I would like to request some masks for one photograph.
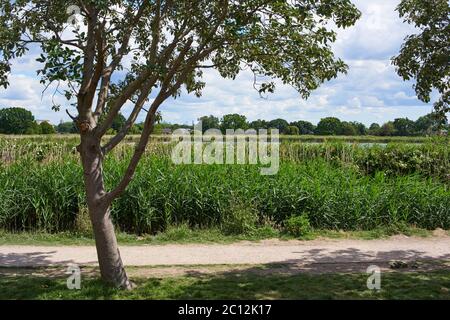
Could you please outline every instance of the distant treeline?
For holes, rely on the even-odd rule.
[[[0,134],[52,134],[56,133],[55,127],[48,121],[36,121],[32,113],[24,108],[6,108],[0,110]]]
[[[292,135],[333,135],[356,136],[366,135],[383,136],[415,136],[439,134],[447,132],[448,128],[448,123],[443,123],[432,114],[425,115],[414,121],[407,118],[398,118],[383,124],[374,123],[367,127],[363,123],[342,121],[334,117],[322,118],[316,126],[310,122],[301,120],[290,122],[284,119],[277,119],[269,121],[259,119],[250,123],[244,115],[234,114],[229,114],[224,116],[220,119],[212,115],[199,118],[198,120],[202,122],[202,128],[204,132],[210,129],[220,129],[224,134],[227,129],[253,129],[257,130],[262,129],[278,129],[281,134]],[[174,130],[182,126],[175,124],[175,125],[163,123],[157,125],[157,129],[165,128]]]
[[[407,118],[398,118],[383,124],[373,123],[368,127],[363,123],[342,121],[334,116],[321,119],[317,125],[302,120],[290,122],[284,119],[247,121],[246,116],[238,114],[228,114],[220,118],[210,115],[199,118],[204,132],[210,129],[220,129],[224,134],[227,129],[253,129],[257,130],[264,129],[278,129],[281,134],[292,135],[333,135],[356,136],[366,135],[381,136],[420,136],[440,134],[447,134],[449,127],[448,122],[443,123],[432,114],[425,115],[414,121]],[[0,134],[50,134],[57,133],[66,134],[79,132],[74,122],[62,122],[54,127],[47,121],[36,121],[31,112],[22,108],[9,108],[0,110]],[[154,134],[168,133],[180,128],[193,129],[193,126],[167,123],[162,121],[161,113],[158,113]],[[127,120],[122,114],[118,114],[108,133],[113,134],[120,130]],[[143,124],[139,123],[132,126],[129,134],[140,134],[143,128]]]

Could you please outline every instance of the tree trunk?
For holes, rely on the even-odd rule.
[[[80,151],[84,174],[85,187],[88,207],[94,233],[99,265],[102,279],[113,286],[125,289],[131,289],[132,285],[128,278],[124,268],[118,247],[113,225],[110,214],[110,205],[102,198],[105,194],[102,166],[102,155],[100,147],[100,140],[88,133],[81,136]]]

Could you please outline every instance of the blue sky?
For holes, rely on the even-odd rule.
[[[369,125],[374,122],[382,123],[400,117],[407,117],[414,120],[432,111],[432,105],[420,102],[416,97],[411,82],[404,82],[396,73],[389,59],[398,53],[405,36],[416,31],[410,26],[403,23],[394,10],[400,0],[353,0],[363,15],[354,27],[338,31],[338,41],[333,46],[334,52],[350,66],[348,75],[341,75],[336,79],[324,84],[305,101],[294,89],[288,86],[278,85],[276,92],[263,100],[253,88],[253,75],[249,72],[242,72],[235,81],[222,79],[215,70],[205,71],[206,88],[201,99],[185,94],[175,100],[169,100],[160,108],[165,121],[189,124],[201,116],[211,114],[219,117],[228,113],[238,113],[246,115],[249,120],[284,118],[290,121],[305,120],[317,123],[322,117],[335,116],[346,121],[359,121]],[[0,89],[0,108],[16,106],[24,107],[32,111],[36,118],[48,120],[55,124],[69,120],[64,110],[70,108],[63,97],[53,96],[53,90],[49,89],[44,93],[35,71],[39,65],[35,62],[38,53],[34,51],[36,55],[30,55],[14,62],[10,79],[11,85],[7,90]],[[60,112],[51,111],[52,99],[64,106]],[[124,115],[130,111],[126,107]]]

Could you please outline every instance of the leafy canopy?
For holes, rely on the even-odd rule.
[[[352,26],[361,14],[349,0],[246,0],[242,1],[208,0],[147,0],[109,1],[103,0],[77,1],[84,24],[79,28],[73,28],[67,22],[70,15],[65,11],[74,1],[54,0],[14,1],[0,0],[0,84],[6,88],[12,60],[25,54],[32,44],[38,44],[43,52],[38,60],[44,65],[39,71],[44,84],[56,81],[66,83],[68,88],[64,93],[68,99],[76,97],[78,110],[84,116],[83,106],[92,107],[94,93],[98,90],[98,100],[95,117],[106,111],[105,104],[110,105],[106,124],[110,125],[124,103],[130,100],[138,106],[157,88],[160,93],[161,100],[178,95],[182,86],[199,97],[205,84],[202,80],[203,68],[216,68],[224,78],[233,78],[245,67],[255,73],[255,84],[260,92],[272,92],[275,86],[272,79],[279,78],[283,83],[293,85],[305,98],[323,82],[329,80],[346,71],[347,67],[343,61],[334,57],[329,44],[336,40],[336,33],[331,29],[330,21],[339,27]],[[269,77],[264,79],[259,84],[260,76]],[[112,77],[113,73],[118,71],[118,76]],[[99,133],[105,133],[105,127]]]
[[[299,129],[299,133],[302,134],[314,134],[315,126],[311,123],[307,121],[299,120],[301,121],[297,121],[290,123],[291,126],[295,126]]]
[[[40,133],[43,134],[52,134],[56,133],[56,131],[53,125],[52,125],[46,121],[44,121],[39,124],[40,129]]]
[[[402,0],[397,9],[400,15],[406,22],[415,26],[420,32],[416,34],[408,36],[405,40],[400,53],[397,57],[393,58],[393,62],[397,69],[398,74],[405,80],[415,79],[416,83],[414,87],[419,99],[425,102],[430,102],[433,89],[437,90],[440,94],[440,98],[435,104],[435,109],[441,119],[445,119],[445,114],[450,111],[449,103],[450,98],[450,4],[447,0]]]
[[[342,125],[341,121],[337,118],[333,117],[328,117],[321,119],[316,128],[316,132],[314,133],[321,135],[340,135],[342,132]]]
[[[220,125],[220,119],[212,115],[208,115],[210,116],[202,116],[197,120],[202,122],[202,127],[203,133],[210,129],[218,129]]]
[[[6,108],[0,110],[0,133],[9,134],[24,134],[28,132],[33,129],[33,124],[35,124],[35,119],[31,112],[23,108],[13,107],[15,108]]]
[[[237,129],[247,129],[247,121],[246,116],[238,114],[227,114],[226,116],[225,114],[221,120],[221,124],[222,130],[224,134],[227,129],[239,130]]]
[[[272,129],[278,129],[280,133],[285,133],[289,124],[286,120],[279,118],[277,119],[276,119],[269,121],[268,126]]]

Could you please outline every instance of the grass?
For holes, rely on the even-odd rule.
[[[387,137],[379,136],[331,136],[309,135],[280,135],[281,140],[291,140],[311,142],[338,141],[360,142],[387,143],[393,142],[408,143],[423,143],[431,140],[434,138],[420,136],[400,137],[402,136],[395,137],[385,136]],[[55,134],[53,135],[0,135],[0,139],[16,140],[14,141],[25,140],[39,142],[51,140],[59,141],[63,140],[75,143],[79,141],[79,134]],[[170,136],[164,135],[155,135],[150,138],[157,141],[170,139]],[[140,135],[127,135],[127,141],[136,141],[139,139]],[[110,136],[105,136],[104,139],[112,138]]]
[[[120,291],[104,285],[99,279],[91,277],[82,277],[82,290],[67,290],[66,285],[66,278],[50,276],[49,277],[11,274],[0,274],[0,299],[130,299],[138,300],[145,299],[207,299],[211,300],[220,299],[450,299],[450,271],[440,271],[430,272],[382,273],[381,284],[381,291],[369,291],[366,286],[368,275],[362,273],[340,274],[332,274],[260,275],[245,271],[219,273],[221,274],[175,277],[153,278],[136,277],[132,279],[138,286],[132,292]]]
[[[268,225],[279,230],[287,229],[290,221],[303,221],[305,226],[320,229],[353,231],[387,229],[391,226],[406,225],[427,229],[450,228],[449,155],[449,140],[437,139],[421,144],[396,143],[385,146],[362,146],[357,143],[342,143],[343,137],[327,137],[327,143],[301,143],[285,138],[281,145],[280,172],[274,176],[262,176],[258,165],[174,165],[170,159],[172,143],[152,142],[138,168],[133,180],[122,197],[113,202],[111,215],[118,229],[137,236],[124,236],[124,243],[143,234],[159,234],[148,238],[153,242],[164,241],[167,236],[171,239],[222,239],[258,239],[279,234],[269,230]],[[84,235],[86,227],[89,227],[79,155],[73,149],[76,136],[11,138],[0,136],[0,228],[13,231],[38,231],[51,233],[72,232]],[[105,159],[104,168],[107,190],[112,189],[122,177],[133,149],[132,143],[123,143]],[[181,224],[188,225],[192,231],[172,228]],[[212,230],[200,233],[195,229]],[[297,226],[292,225],[290,230],[298,230]]]
[[[351,231],[313,230],[299,238],[268,227],[259,228],[249,234],[233,235],[227,235],[218,229],[191,229],[184,225],[176,227],[170,227],[164,232],[153,235],[143,235],[139,236],[122,232],[117,232],[117,237],[120,245],[138,245],[179,244],[198,243],[202,244],[215,243],[231,243],[239,241],[257,241],[276,238],[282,240],[312,240],[320,238],[341,239],[357,239],[368,240],[384,238],[398,234],[402,234],[407,236],[428,237],[433,235],[432,231],[423,229],[410,227],[398,228],[379,228],[368,231]],[[0,230],[0,245],[18,245],[69,246],[81,246],[94,245],[94,240],[91,233],[83,232],[61,232],[52,234],[43,232],[9,232],[4,230]],[[446,232],[450,235],[450,231]]]
[[[232,233],[242,233],[269,223],[282,227],[285,221],[293,215],[307,215],[311,226],[317,229],[348,230],[371,230],[381,226],[403,223],[427,229],[450,228],[450,195],[448,184],[414,174],[402,176],[390,176],[380,172],[372,176],[361,174],[357,168],[336,166],[319,159],[303,163],[282,162],[277,176],[261,176],[259,168],[251,165],[239,166],[199,165],[176,166],[167,159],[148,157],[142,160],[133,180],[122,197],[113,202],[112,218],[122,231],[138,234],[149,233],[154,234],[171,226],[184,223],[194,228],[223,228]],[[86,211],[81,169],[75,161],[61,162],[57,161],[43,164],[18,163],[0,168],[0,228],[11,230],[38,230],[50,232],[70,231],[77,230],[80,214]],[[108,159],[105,164],[105,178],[108,189],[117,184],[127,163],[123,160]]]
[[[262,228],[255,230],[252,234],[240,235],[225,235],[218,229],[212,229],[194,230],[190,229],[184,225],[177,227],[169,227],[166,231],[153,235],[138,235],[121,232],[116,233],[118,241],[120,245],[142,245],[178,243],[178,244],[189,243],[230,243],[243,240],[255,241],[272,238],[281,237],[280,233],[272,229]],[[76,245],[94,245],[93,235],[85,232],[81,233],[73,232],[61,232],[52,234],[44,232],[9,232],[4,230],[0,230],[0,245],[38,245],[53,246]]]

